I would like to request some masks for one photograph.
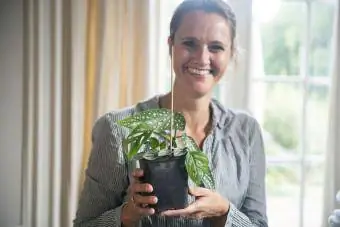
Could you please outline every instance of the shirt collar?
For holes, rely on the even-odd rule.
[[[213,128],[216,127],[220,128],[219,129],[223,128],[223,126],[227,123],[228,113],[227,111],[220,102],[215,99],[212,99],[211,104],[210,102],[210,107],[212,111],[213,123]]]

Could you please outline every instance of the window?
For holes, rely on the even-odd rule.
[[[262,126],[267,158],[267,170],[266,183],[269,226],[282,227],[320,227],[322,222],[323,196],[324,161],[325,157],[328,115],[330,76],[332,32],[333,28],[335,3],[339,0],[252,0],[253,4],[252,33],[252,73],[250,77],[251,91],[249,97],[249,108]],[[164,65],[160,65],[157,75],[162,75],[162,79],[158,81],[158,92],[167,92],[170,87],[169,80],[170,76],[168,50],[165,44],[169,30],[168,25],[174,9],[182,0],[162,1],[161,16],[159,22],[160,43],[157,49],[158,55],[164,59]],[[226,91],[232,83],[223,80],[216,88],[215,95],[223,104],[227,104]],[[244,26],[246,16],[241,15],[242,10],[238,11],[239,25]],[[228,0],[233,4],[242,0]],[[248,0],[238,6],[246,6]]]
[[[253,0],[253,64],[257,64],[251,79],[252,90],[250,99],[253,112],[262,125],[266,149],[268,167],[266,180],[267,186],[269,225],[279,227],[283,226],[310,227],[320,227],[321,223],[323,204],[323,194],[324,160],[326,145],[329,87],[330,83],[331,43],[335,2],[330,0]]]

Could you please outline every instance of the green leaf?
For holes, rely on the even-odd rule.
[[[143,145],[145,144],[150,137],[152,133],[147,131],[142,134],[138,136],[134,137],[133,136],[133,140],[127,140],[130,145],[130,148],[127,155],[129,160],[131,160],[138,152],[142,146]]]
[[[201,176],[203,185],[207,188],[211,189],[215,189],[215,183],[214,178],[211,171],[210,172],[210,168],[209,171],[206,172],[206,174],[204,174]]]
[[[140,152],[136,154],[133,158],[133,160],[139,160],[143,158],[146,153],[147,152]]]
[[[186,158],[185,162],[187,171],[189,176],[194,183],[199,186],[201,183],[201,179],[199,175],[199,170],[200,172],[198,165],[195,160],[194,154],[192,152],[188,152],[186,156]]]
[[[203,183],[205,187],[212,189],[213,189],[215,184],[214,181],[212,174],[209,167],[209,163],[208,159],[203,152],[198,150],[199,151],[189,151],[186,156],[186,165],[187,171],[189,176],[196,185],[199,186]]]
[[[164,141],[162,142],[161,142],[159,146],[160,150],[167,148],[166,147],[166,142]]]
[[[137,142],[133,142],[129,144],[130,146],[129,145],[129,150],[127,156],[129,160],[133,160],[132,159],[138,152],[141,146],[141,144]]]
[[[181,137],[182,142],[186,148],[190,151],[196,151],[200,150],[193,138],[188,136],[184,133]]]
[[[170,130],[171,124],[171,111],[167,109],[150,109],[138,113],[117,122],[120,125],[128,128],[133,129],[140,124],[143,123],[148,126],[151,130],[155,131],[159,131]],[[174,113],[173,118],[174,130],[179,130],[183,131],[185,128],[185,120],[183,115],[179,113]]]
[[[149,140],[151,148],[151,149],[155,150],[155,149],[159,148],[159,144],[160,146],[159,141],[157,138],[151,137]]]
[[[129,150],[129,144],[127,139],[123,139],[122,143],[123,147],[123,149],[124,153],[128,154]]]
[[[148,126],[142,123],[138,125],[134,128],[133,129],[129,134],[127,138],[128,142],[131,143],[133,141],[139,140],[139,139],[144,133],[152,131],[148,128]]]
[[[185,155],[187,153],[187,149],[177,148],[175,148],[174,151],[174,155],[175,157]]]
[[[177,148],[182,149],[187,148],[185,145],[184,141],[181,135],[180,137],[178,137],[174,138],[174,143],[175,143]]]

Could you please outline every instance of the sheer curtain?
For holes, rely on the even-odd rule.
[[[24,4],[24,80],[24,106],[25,112],[23,122],[23,186],[22,215],[21,226],[34,227],[50,227],[71,226],[73,215],[75,209],[78,186],[80,152],[82,145],[82,135],[84,64],[84,48],[85,28],[84,23],[86,8],[86,2],[82,0],[75,0],[71,2],[67,0],[58,1],[48,0],[39,1],[27,0]]]
[[[332,67],[333,71],[332,72],[331,97],[330,110],[329,120],[328,141],[328,145],[326,163],[325,185],[324,192],[324,213],[323,218],[324,222],[323,226],[328,226],[327,222],[328,218],[332,212],[336,208],[340,208],[336,203],[335,198],[336,194],[340,189],[340,130],[340,12],[339,1],[337,5],[336,16],[336,22],[334,28],[334,37]]]
[[[237,52],[236,61],[232,64],[229,67],[226,74],[221,82],[220,87],[221,94],[219,96],[220,101],[228,108],[235,108],[249,111],[251,110],[249,97],[251,97],[250,92],[250,80],[253,70],[251,61],[253,52],[252,43],[253,32],[252,29],[253,25],[252,20],[252,0],[226,0],[231,6],[236,14],[237,26],[237,36],[236,40],[238,48]]]
[[[91,148],[91,133],[93,125],[96,119],[107,112],[132,105],[147,97],[148,93],[147,87],[149,79],[149,34],[149,15],[151,1],[147,0],[136,1],[132,0],[108,0],[102,1],[88,0],[86,44],[85,95],[84,118],[84,137],[82,159],[82,175],[79,190],[82,184],[84,171],[86,167]]]

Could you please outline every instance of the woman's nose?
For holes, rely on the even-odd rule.
[[[210,64],[210,58],[211,58],[209,49],[207,48],[209,47],[203,46],[199,48],[196,52],[195,60],[201,65],[206,65]]]

